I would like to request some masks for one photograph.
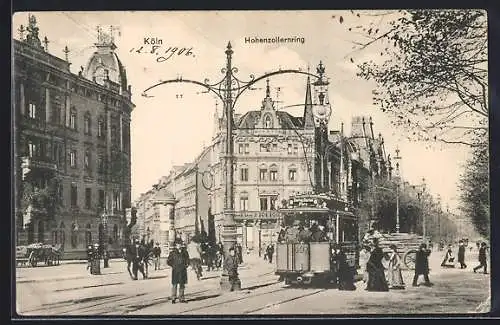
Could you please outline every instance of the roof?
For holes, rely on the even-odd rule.
[[[292,129],[303,128],[303,117],[297,117],[292,115],[287,112],[283,111],[276,111],[276,115],[280,122],[280,129]],[[250,111],[244,114],[239,120],[235,121],[238,129],[255,129],[255,127],[262,116],[263,111],[259,110],[260,111]]]
[[[175,198],[173,194],[171,192],[164,188],[160,188],[157,193],[153,196],[153,200],[159,201],[170,200],[175,200]]]

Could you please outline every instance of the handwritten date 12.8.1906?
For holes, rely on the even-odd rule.
[[[129,51],[141,54],[147,54],[156,56],[156,62],[164,62],[168,60],[174,56],[178,56],[195,57],[195,55],[193,52],[193,47],[188,48],[184,47],[166,46],[157,45],[153,45],[145,46],[143,45],[138,48],[133,48]]]

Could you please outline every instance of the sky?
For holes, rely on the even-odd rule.
[[[321,11],[239,12],[235,11],[171,12],[130,11],[126,12],[34,12],[40,29],[40,36],[49,38],[48,51],[54,55],[64,58],[63,48],[68,45],[72,72],[76,73],[85,65],[94,51],[93,44],[97,39],[96,27],[100,26],[107,32],[112,25],[117,29],[114,33],[118,56],[125,66],[129,83],[132,87],[132,100],[136,106],[132,114],[131,129],[132,161],[132,201],[148,190],[164,175],[168,174],[172,166],[192,161],[210,141],[213,133],[213,121],[217,101],[214,95],[202,93],[202,87],[177,83],[159,87],[147,92],[151,97],[140,96],[144,90],[160,81],[179,77],[201,81],[208,78],[215,83],[222,79],[221,69],[225,64],[225,47],[230,40],[233,50],[233,65],[238,68],[238,77],[245,82],[251,74],[257,76],[280,69],[298,69],[315,71],[316,66],[322,60],[330,82],[329,93],[332,110],[329,128],[337,131],[343,122],[345,132],[349,135],[352,116],[372,116],[375,134],[381,133],[385,141],[386,153],[394,157],[396,148],[400,149],[402,176],[411,183],[419,184],[424,176],[430,194],[440,194],[444,209],[447,204],[452,212],[456,210],[459,195],[457,181],[470,151],[462,146],[443,145],[409,141],[405,133],[390,125],[390,118],[372,104],[373,84],[356,76],[357,66],[349,61],[352,56],[358,63],[377,56],[377,49],[366,49],[353,55],[353,35],[337,22],[339,16],[349,17],[349,11]],[[279,100],[278,107],[304,103],[306,79],[305,75],[283,75],[271,78],[272,98]],[[144,44],[144,38],[162,39],[162,50],[173,47],[191,49],[192,55],[173,55],[164,62],[157,62],[155,54],[131,52]],[[265,95],[265,80],[254,85],[259,89],[243,93],[236,105],[236,114],[259,108]],[[245,43],[245,38],[266,38],[275,36],[304,38],[304,43],[257,44]],[[19,38],[18,27],[28,23],[28,13],[16,13],[13,18],[13,36]],[[302,115],[302,107],[285,109],[293,114]],[[219,114],[222,106],[218,103]]]

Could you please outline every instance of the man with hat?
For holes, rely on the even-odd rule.
[[[185,285],[187,282],[187,268],[189,265],[189,255],[186,249],[182,249],[182,241],[178,239],[174,243],[175,247],[170,253],[167,259],[167,263],[172,269],[171,281],[172,285],[172,294],[171,298],[172,304],[176,303],[177,297],[182,304],[186,302],[184,297]]]
[[[144,253],[140,243],[138,239],[135,239],[133,245],[131,249],[132,261],[132,267],[133,279],[136,280],[138,279],[138,271],[140,271],[143,276],[143,280],[147,277],[144,270],[143,257],[144,259]]]
[[[153,248],[153,252],[154,260],[155,270],[160,270],[160,263],[161,249],[159,243],[157,242],[155,247]]]

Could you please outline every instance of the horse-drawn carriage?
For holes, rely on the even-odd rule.
[[[62,256],[62,252],[60,249],[50,245],[46,245],[39,243],[35,243],[27,246],[17,246],[16,251],[16,259],[17,265],[26,266],[26,265],[36,267],[39,263],[43,263],[47,266],[58,265],[60,264],[60,260]]]
[[[384,253],[385,257],[385,264],[388,264],[388,261],[392,252],[390,246],[394,244],[397,248],[397,250],[400,255],[402,259],[403,264],[406,268],[410,270],[414,270],[415,266],[416,254],[418,250],[420,245],[424,242],[423,237],[415,234],[401,233],[393,233],[391,234],[380,234],[379,236],[375,236],[379,239],[379,245],[382,249]]]

